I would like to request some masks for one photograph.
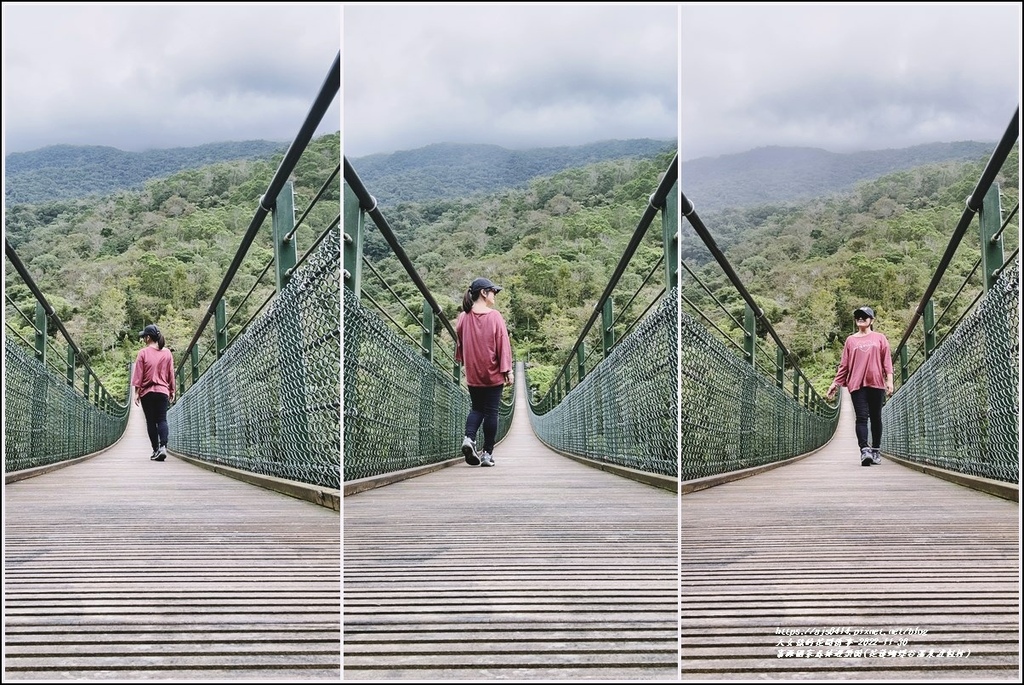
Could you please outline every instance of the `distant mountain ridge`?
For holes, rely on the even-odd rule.
[[[700,213],[759,205],[795,202],[850,191],[860,182],[927,164],[984,160],[991,155],[995,142],[965,142],[927,144],[905,148],[852,153],[833,153],[822,149],[771,146],[736,154],[702,158],[681,162],[681,189]],[[511,150],[496,145],[439,143],[416,149],[349,159],[361,180],[382,205],[458,198],[524,187],[530,180],[568,169],[627,157],[650,158],[677,147],[674,140],[633,139],[607,141],[585,145]],[[257,140],[130,153],[110,147],[58,145],[29,152],[8,154],[5,159],[5,199],[7,204],[35,204],[141,188],[146,181],[214,163],[248,159],[268,159],[287,150],[287,143]]]
[[[766,204],[795,202],[852,190],[857,183],[878,178],[887,174],[929,164],[971,161],[989,158],[997,143],[966,141],[962,142],[925,144],[906,148],[848,153],[833,153],[822,149],[768,146],[736,154],[699,158],[681,163],[681,189],[699,213]]]
[[[77,198],[95,194],[108,194],[121,190],[141,188],[145,181],[168,176],[179,171],[234,160],[266,158],[286,150],[288,143],[259,140],[251,141],[214,143],[191,147],[152,150],[143,152],[126,152],[113,147],[61,145],[50,146],[33,151],[7,154],[5,158],[5,200],[7,204],[36,203]]]
[[[632,139],[605,141],[583,145],[511,150],[496,145],[439,143],[416,149],[349,159],[352,166],[367,189],[383,205],[465,197],[470,195],[491,193],[510,188],[522,188],[533,178],[550,175],[569,168],[629,157],[648,158],[677,147],[675,140]]]

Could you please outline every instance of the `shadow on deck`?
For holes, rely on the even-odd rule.
[[[1018,503],[963,487],[884,460],[880,466],[861,467],[855,434],[852,404],[844,391],[841,422],[835,438],[821,451],[787,466],[705,490],[684,494],[681,499],[681,673],[683,679],[971,679],[1020,681],[1020,515]],[[854,631],[879,631],[855,636]]]
[[[290,680],[340,677],[340,524],[337,512],[228,478],[170,456],[164,463],[149,461],[150,449],[141,410],[134,407],[125,436],[110,449],[81,463],[5,486],[5,679],[171,679],[255,679]]]

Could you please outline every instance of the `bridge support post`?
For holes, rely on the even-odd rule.
[[[216,355],[219,360],[227,346],[226,315],[226,308],[225,301],[223,298],[216,304],[215,316]]]
[[[295,224],[294,211],[294,191],[292,181],[287,181],[276,199],[272,212],[272,227],[274,247],[274,256],[276,268],[276,292],[279,294],[291,278],[291,272],[297,261],[296,241],[292,233]]]
[[[199,375],[199,352],[197,347],[193,345],[190,355],[191,377],[191,382],[193,385],[197,382]]]
[[[39,373],[34,375],[33,384],[31,422],[30,430],[31,442],[29,449],[33,462],[45,456],[49,449],[47,442],[47,391],[46,372],[45,368]],[[45,309],[37,300],[35,310],[35,350],[36,358],[45,365],[45,357],[47,333],[47,317]]]
[[[1000,231],[1002,221],[999,189],[997,184],[993,184],[985,195],[979,217],[981,248],[981,269],[983,274],[984,292],[988,292],[998,277],[1003,264],[1003,249]]]
[[[756,407],[757,385],[756,376],[753,372],[742,376],[739,401],[740,407],[738,419],[739,435],[739,442],[738,449],[741,469],[754,465],[754,458],[756,457],[758,437],[756,433]]]
[[[909,354],[908,349],[905,345],[900,348],[900,371],[901,385],[905,384],[908,378],[909,372]]]
[[[76,365],[76,355],[73,347],[69,343],[67,350],[67,374],[66,374],[68,385],[73,387],[74,383],[74,377]]]
[[[776,379],[777,387],[781,389],[784,387],[785,359],[785,356],[781,348],[776,348]]]
[[[355,295],[358,300],[361,295],[363,245],[364,239],[364,225],[365,215],[359,207],[359,200],[348,184],[344,184],[344,283]]]
[[[756,321],[754,313],[749,304],[745,304],[744,311],[744,353],[747,361],[753,365],[755,361]]]
[[[678,285],[679,238],[678,224],[679,220],[678,181],[672,187],[666,198],[665,206],[662,210],[662,228],[666,270],[666,282],[667,290],[670,291]]]
[[[581,383],[583,380],[586,372],[585,367],[585,341],[582,341],[577,349],[578,382]]]
[[[934,301],[930,298],[926,303],[925,310],[923,315],[924,343],[925,355],[926,359],[931,357],[935,350],[936,344],[936,339],[934,315]]]
[[[45,359],[47,332],[47,323],[48,319],[45,309],[41,303],[37,301],[35,307],[35,339],[34,337],[36,357],[39,361],[45,363]]]
[[[602,309],[602,328],[603,356],[607,357],[615,343],[613,325],[613,320],[612,301],[610,297],[605,302]]]
[[[425,300],[423,303],[423,328],[421,338],[422,352],[424,357],[433,362],[434,358],[434,314],[429,302]]]

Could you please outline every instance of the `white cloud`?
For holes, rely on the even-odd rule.
[[[127,150],[173,147],[231,140],[262,139],[290,141],[299,130],[340,48],[341,4],[322,3],[187,5],[46,5],[7,3],[3,4],[5,153],[56,144],[108,145]],[[340,129],[340,106],[336,103],[318,134]]]
[[[674,138],[677,130],[678,38],[676,5],[644,6],[533,5],[355,6],[344,8],[344,34],[345,152],[352,157],[445,142],[486,143],[515,147],[580,144],[599,140],[637,137]]]
[[[901,147],[930,142],[999,139],[1009,122],[1020,97],[1021,11],[1019,2],[963,5],[939,4],[886,5],[870,4],[827,5],[696,6],[683,8],[683,24],[687,39],[682,42],[682,132],[681,155],[684,159],[742,151],[763,145],[794,145],[818,147],[837,152]]]

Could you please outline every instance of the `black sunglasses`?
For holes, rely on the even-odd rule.
[[[864,315],[856,315],[854,318],[859,321],[860,320],[868,320],[869,317],[868,317]]]

